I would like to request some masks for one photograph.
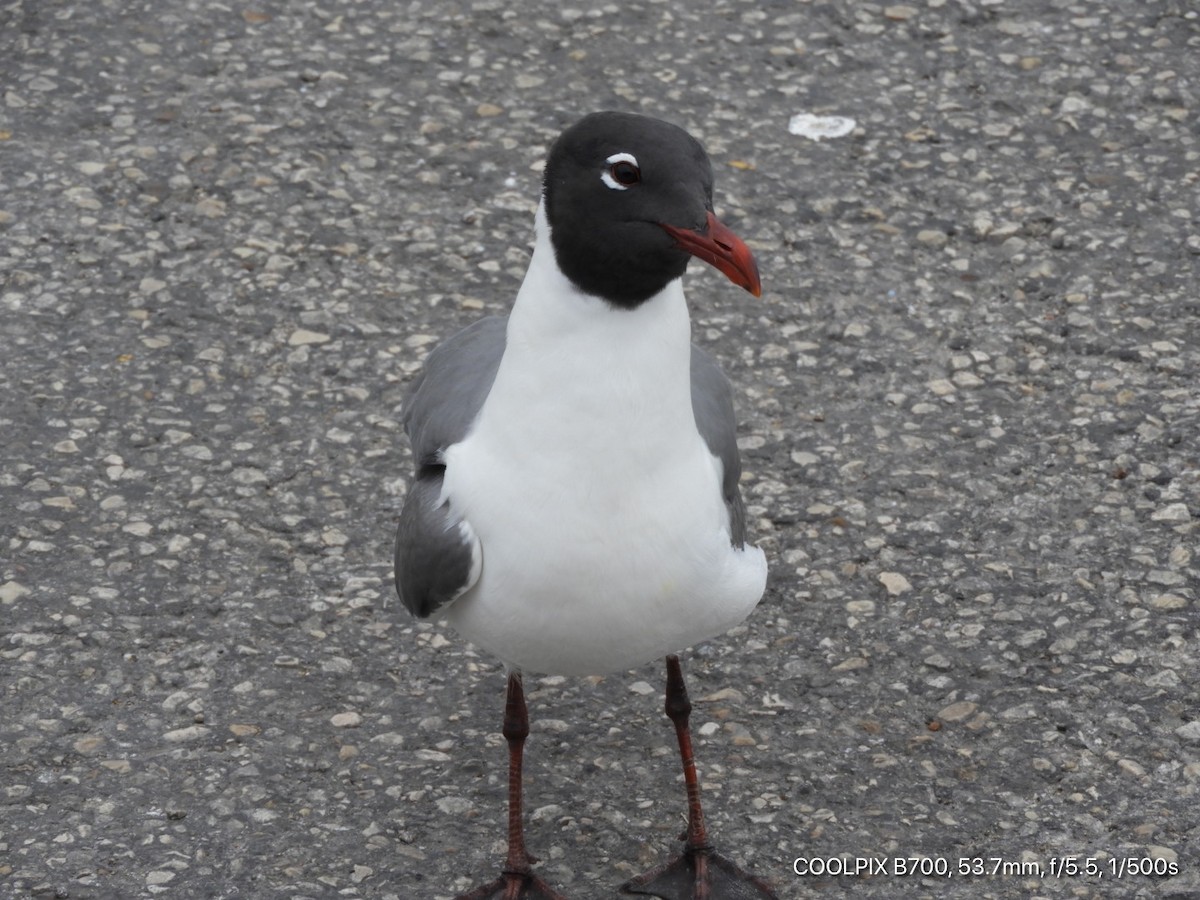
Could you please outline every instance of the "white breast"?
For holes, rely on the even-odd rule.
[[[468,437],[447,450],[444,495],[477,533],[483,549],[483,568],[476,586],[447,609],[447,620],[465,637],[519,669],[562,674],[596,674],[629,668],[716,635],[739,623],[753,608],[765,588],[766,560],[758,548],[733,549],[721,487],[721,467],[696,429],[690,394],[690,342],[687,310],[679,280],[634,311],[620,310],[577,291],[556,267],[543,214],[539,211],[536,250],[509,322],[506,349],[492,389]]]

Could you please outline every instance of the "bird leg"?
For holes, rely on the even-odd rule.
[[[456,900],[566,900],[532,872],[533,859],[526,849],[523,825],[523,789],[522,780],[524,743],[529,733],[529,722],[521,674],[513,670],[508,676],[505,712],[502,733],[508,743],[509,757],[508,800],[508,850],[501,877],[462,896]]]
[[[777,895],[766,882],[745,872],[731,861],[716,853],[708,838],[701,801],[689,725],[691,706],[678,657],[671,655],[666,658],[667,672],[665,710],[675,729],[680,751],[688,802],[688,822],[683,853],[678,857],[627,882],[619,889],[625,894],[658,897],[664,900],[777,900]]]
[[[688,825],[686,835],[686,849],[702,855],[710,853],[713,846],[708,842],[690,733],[690,715],[692,708],[683,677],[678,656],[667,656],[667,680],[665,696],[665,711],[675,728],[683,769],[688,805]]]

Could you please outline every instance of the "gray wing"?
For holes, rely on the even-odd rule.
[[[417,470],[400,515],[395,544],[395,584],[403,605],[417,617],[426,618],[468,590],[478,578],[482,562],[482,547],[467,522],[455,515],[441,499],[445,450],[465,437],[489,393],[505,347],[506,317],[486,317],[454,335],[432,351],[404,403],[403,423],[412,445]]]
[[[737,427],[731,385],[714,358],[705,351],[693,344],[691,356],[691,388],[693,412],[698,429],[709,449],[722,463],[722,490],[729,515],[731,543],[736,547],[744,546],[746,538],[745,509],[739,486],[741,467],[736,434]]]
[[[462,440],[471,426],[491,389],[505,346],[507,317],[491,316],[477,321],[441,343],[429,354],[422,371],[411,387],[404,403],[403,425],[411,441],[419,476],[422,465],[441,465],[441,455],[446,448]]]

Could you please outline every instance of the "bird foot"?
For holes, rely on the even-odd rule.
[[[548,886],[541,878],[528,872],[506,871],[497,879],[455,899],[458,900],[567,900],[563,896]]]
[[[626,882],[620,889],[623,894],[656,897],[665,900],[778,900],[777,894],[765,881],[747,873],[734,863],[708,848],[698,849],[689,848],[676,858]]]

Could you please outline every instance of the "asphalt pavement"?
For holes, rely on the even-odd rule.
[[[781,897],[1200,897],[1200,9],[1191,0],[939,0],[568,5],[546,2],[0,0],[0,898],[448,898],[494,875],[503,853],[502,669],[449,632],[410,620],[391,592],[390,543],[411,462],[398,419],[405,388],[433,343],[480,316],[507,310],[528,261],[541,160],[559,129],[597,108],[638,110],[682,124],[706,144],[716,167],[716,211],[758,254],[765,294],[756,301],[697,264],[687,277],[695,339],[719,358],[737,387],[749,528],[772,564],[768,595],[745,625],[684,655],[710,826],[721,850],[777,884]],[[529,678],[528,836],[543,876],[574,900],[598,899],[676,850],[684,806],[658,664],[604,679]]]

